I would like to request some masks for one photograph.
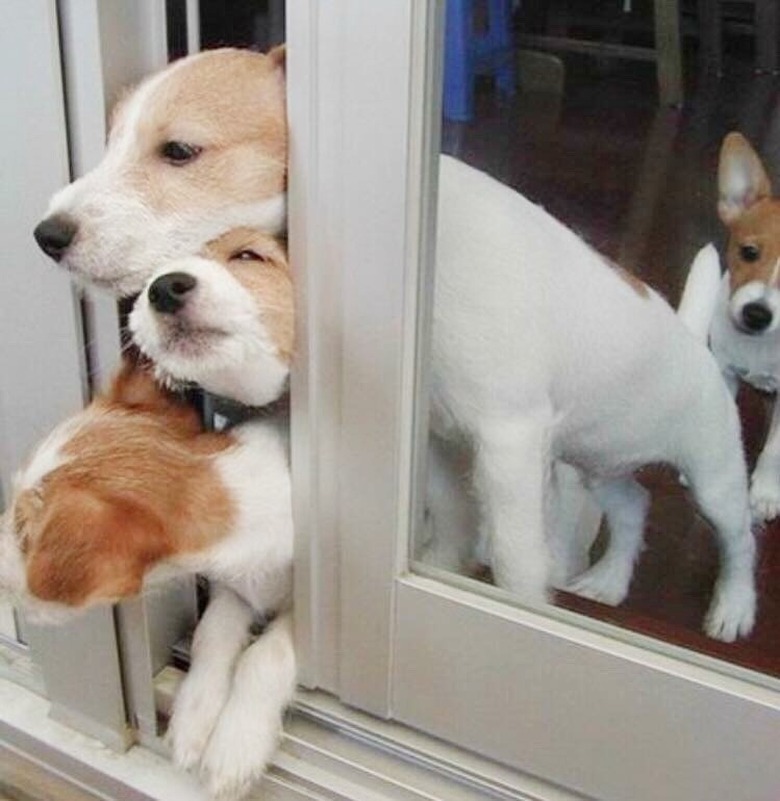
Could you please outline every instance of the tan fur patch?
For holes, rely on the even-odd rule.
[[[730,285],[733,292],[751,281],[771,282],[774,276],[776,286],[780,286],[777,275],[777,265],[780,258],[780,200],[764,199],[751,206],[729,226],[729,238],[726,254],[726,261],[730,275]],[[754,261],[745,260],[742,254],[743,246],[752,246],[758,249],[758,259]]]
[[[294,347],[294,303],[292,277],[285,248],[278,240],[271,236],[251,228],[237,228],[214,240],[206,246],[202,255],[223,265],[250,294],[256,303],[266,327],[278,349],[280,357],[289,364],[292,358]],[[263,261],[243,260],[237,257],[243,251],[253,251],[261,257]]]
[[[138,591],[145,572],[157,562],[173,554],[197,551],[228,535],[235,510],[216,469],[213,458],[234,443],[230,434],[202,433],[195,412],[158,387],[146,372],[125,366],[110,390],[83,413],[89,417],[63,449],[70,458],[43,478],[39,487],[40,501],[16,499],[17,534],[26,533],[28,587],[38,598],[75,605],[128,596]]]
[[[286,188],[287,136],[283,51],[265,55],[243,50],[222,49],[205,53],[191,60],[185,67],[169,69],[169,75],[151,90],[133,136],[136,153],[126,162],[125,175],[152,207],[162,213],[200,211],[261,201],[279,195]],[[170,141],[182,142],[202,148],[200,154],[190,163],[178,165],[167,164],[161,155],[161,146]],[[124,136],[133,99],[132,93],[115,112],[112,138]],[[149,84],[140,84],[139,91]]]

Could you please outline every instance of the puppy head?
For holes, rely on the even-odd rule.
[[[232,514],[230,502],[209,457],[231,444],[224,436],[201,433],[197,413],[157,387],[149,374],[127,365],[108,392],[75,417],[55,429],[16,476],[10,506],[0,521],[0,588],[12,594],[37,620],[57,622],[75,610],[103,602],[112,602],[138,593],[150,568],[169,558],[206,547],[225,534]]]
[[[239,228],[209,242],[199,255],[170,262],[153,276],[138,299],[128,322],[137,346],[155,363],[159,379],[172,383],[193,381],[209,391],[249,405],[264,405],[276,399],[286,388],[293,347],[294,310],[292,281],[284,247],[270,235],[248,228]]]
[[[119,102],[114,112],[105,157],[95,169],[53,196],[45,219],[35,228],[35,237],[43,250],[82,281],[103,287],[121,297],[139,293],[156,265],[163,260],[197,252],[203,244],[232,227],[249,224],[275,233],[284,228],[287,148],[283,47],[266,55],[231,49],[209,51],[179,60],[146,80]]]
[[[780,322],[780,202],[771,198],[771,184],[758,156],[744,137],[738,133],[731,133],[725,139],[721,149],[718,178],[719,188],[718,212],[729,233],[726,258],[730,278],[731,294],[729,310],[733,324],[742,332],[753,335],[764,335],[776,330]]]

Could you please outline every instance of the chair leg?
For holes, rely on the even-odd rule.
[[[513,49],[511,0],[489,0],[489,36],[493,50],[496,55],[497,65],[495,70],[496,78],[496,86],[499,93],[506,96],[514,95],[516,88],[516,71],[515,54]]]
[[[467,122],[472,119],[474,111],[473,65],[470,44],[473,13],[473,0],[447,0],[446,11],[445,51],[443,109],[444,116],[450,120]]]
[[[657,71],[660,102],[665,105],[678,106],[682,104],[683,96],[681,41],[678,0],[655,0],[654,7],[655,41]]]
[[[778,11],[777,0],[755,0],[756,59],[756,68],[758,72],[778,73],[778,22],[780,18]]]

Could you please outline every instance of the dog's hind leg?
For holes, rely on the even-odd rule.
[[[755,542],[751,527],[746,471],[736,412],[733,403],[727,418],[720,420],[720,428],[705,427],[704,436],[699,430],[696,445],[688,449],[682,468],[689,478],[693,495],[701,511],[714,528],[720,549],[721,565],[712,600],[705,619],[704,629],[710,637],[730,642],[751,632],[754,622],[756,607],[756,595],[754,574]]]
[[[537,605],[546,602],[550,579],[550,559],[545,538],[546,505],[550,466],[549,444],[551,415],[540,415],[532,418],[483,421],[475,437],[474,485],[480,509],[480,552],[488,556],[497,586],[516,594],[526,604]]]
[[[755,519],[759,521],[771,520],[780,513],[780,401],[775,398],[772,420],[769,433],[752,475],[750,489],[750,499],[752,511]]]
[[[606,515],[609,531],[609,541],[605,552],[598,562],[569,584],[567,589],[579,595],[611,605],[617,605],[624,600],[628,592],[635,562],[641,550],[646,517],[651,495],[631,476],[613,480],[595,482],[590,485],[596,499]]]

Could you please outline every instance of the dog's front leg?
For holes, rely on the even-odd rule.
[[[546,602],[550,580],[550,560],[545,536],[546,510],[550,465],[549,443],[551,415],[541,413],[530,418],[494,420],[481,424],[476,434],[474,484],[480,507],[480,549],[483,554],[488,554],[497,585],[515,594],[525,603],[539,605]]]
[[[750,495],[751,508],[754,519],[758,521],[765,521],[770,520],[780,514],[780,404],[775,397],[773,413],[770,429],[766,442],[757,462],[751,478]]]
[[[229,697],[236,661],[249,642],[250,628],[254,614],[248,604],[226,587],[216,586],[209,604],[195,632],[193,641],[191,667],[174,700],[172,716],[166,737],[170,745],[174,761],[180,768],[189,769],[200,761],[218,718]]]
[[[211,735],[200,765],[201,775],[215,799],[240,799],[262,775],[276,748],[281,731],[284,712],[292,699],[296,684],[296,666],[291,613],[287,612],[276,618],[241,656],[237,663],[229,698]]]

